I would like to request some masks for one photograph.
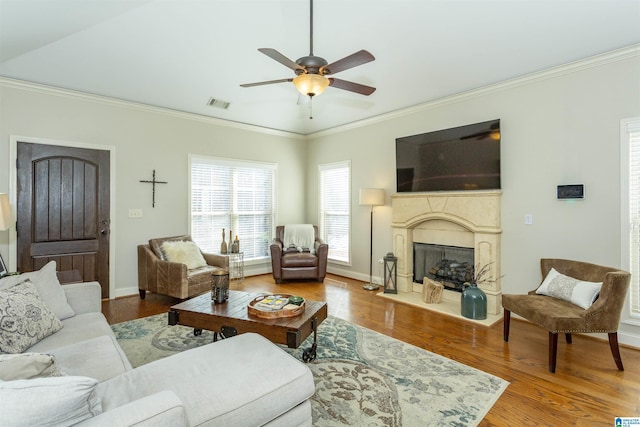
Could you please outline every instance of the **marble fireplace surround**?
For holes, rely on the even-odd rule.
[[[500,278],[501,199],[502,191],[461,191],[457,192],[397,193],[391,196],[392,202],[392,225],[393,251],[397,258],[398,299],[410,298],[422,302],[422,278],[413,279],[413,242],[474,248],[474,265],[491,264],[490,278]],[[493,282],[487,282],[479,284],[487,296],[487,312],[491,323],[502,316],[500,279]],[[444,290],[442,304],[423,304],[426,308],[460,317],[460,292]]]

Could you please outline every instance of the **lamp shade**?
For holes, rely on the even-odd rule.
[[[8,195],[0,192],[0,232],[9,229],[13,225],[13,221],[11,212],[11,208],[10,208]]]
[[[329,84],[329,80],[323,76],[316,74],[300,74],[292,80],[297,89],[302,95],[309,96],[313,96],[320,95],[326,88]]]
[[[384,193],[384,189],[372,188],[361,188],[359,192],[359,204],[373,206],[384,205],[384,200],[385,196]]]

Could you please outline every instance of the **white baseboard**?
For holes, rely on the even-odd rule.
[[[128,287],[126,288],[116,288],[115,291],[115,295],[111,298],[109,299],[114,299],[120,297],[128,296],[136,294],[140,293],[139,292],[138,287]]]
[[[340,268],[339,266],[327,266],[327,272],[333,274],[353,279],[362,281],[368,284],[369,280],[369,275],[357,272],[354,272],[350,270]],[[382,278],[373,275],[373,282],[382,286],[382,282],[383,282]]]
[[[624,332],[618,331],[618,338],[619,344],[624,344],[624,345],[640,349],[640,336],[626,332]]]

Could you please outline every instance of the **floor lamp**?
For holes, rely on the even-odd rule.
[[[375,188],[361,188],[359,194],[359,204],[365,206],[371,206],[370,217],[370,248],[369,283],[364,285],[363,288],[367,290],[375,290],[379,288],[379,285],[373,283],[372,273],[373,259],[373,218],[374,206],[384,205],[384,190]]]

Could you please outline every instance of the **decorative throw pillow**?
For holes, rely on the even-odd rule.
[[[561,274],[552,268],[549,272],[540,286],[536,291],[537,294],[550,296],[567,301],[582,308],[587,309],[594,303],[598,296],[603,282],[591,282],[583,281]]]
[[[100,414],[102,410],[101,403],[96,393],[97,380],[88,377],[74,376],[67,376],[63,377],[41,378],[0,382],[0,412],[2,416],[1,425],[6,426],[68,426],[76,424]]]
[[[52,354],[30,353],[20,353],[18,354],[0,354],[0,380],[4,381],[8,381],[20,379],[28,379],[40,377],[46,377],[63,376],[64,374],[55,364],[55,358]]]
[[[62,322],[48,308],[42,300],[35,286],[28,279],[8,289],[0,290],[0,352],[7,353],[20,353],[44,338],[60,330],[63,326]]]
[[[162,249],[164,252],[168,261],[186,264],[188,269],[193,269],[206,266],[207,264],[199,249],[195,243],[190,241],[167,241],[162,244]]]
[[[37,271],[24,273],[16,276],[10,276],[0,279],[0,289],[6,289],[29,278],[36,287],[40,296],[49,309],[61,320],[74,316],[75,313],[69,304],[64,291],[56,275],[56,261],[51,261]]]

